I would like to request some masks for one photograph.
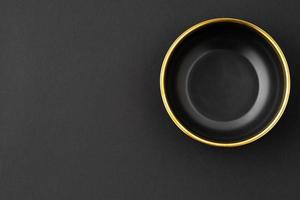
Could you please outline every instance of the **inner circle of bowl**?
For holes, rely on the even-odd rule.
[[[187,80],[186,96],[190,102],[190,106],[194,107],[194,110],[202,120],[221,121],[235,121],[234,124],[240,124],[246,121],[245,117],[253,116],[262,100],[258,101],[258,97],[262,96],[266,99],[268,90],[261,89],[268,84],[268,79],[260,78],[260,83],[261,87],[259,89],[259,80],[258,76],[263,74],[259,73],[247,58],[236,52],[229,50],[217,49],[215,50],[209,51],[199,56],[195,62],[191,66],[187,76]]]

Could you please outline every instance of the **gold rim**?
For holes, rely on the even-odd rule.
[[[263,136],[269,132],[275,125],[281,117],[286,107],[289,98],[290,90],[290,76],[288,64],[284,55],[281,49],[274,39],[266,32],[257,26],[249,22],[243,20],[231,18],[216,18],[214,19],[207,20],[197,24],[188,29],[179,36],[173,43],[170,47],[166,54],[162,64],[160,76],[160,88],[162,100],[166,110],[172,120],[181,131],[191,138],[195,140],[212,146],[223,147],[235,147],[245,145],[255,141]],[[179,43],[186,37],[194,31],[207,25],[220,22],[228,22],[241,24],[250,28],[254,30],[258,33],[272,46],[274,50],[277,54],[282,66],[284,78],[284,93],[282,101],[278,111],[274,118],[269,123],[264,129],[256,134],[252,137],[248,139],[242,141],[230,143],[224,143],[211,141],[200,137],[195,134],[184,126],[177,118],[173,112],[169,104],[165,91],[165,72],[170,58],[173,52]]]

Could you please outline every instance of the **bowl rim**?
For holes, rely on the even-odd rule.
[[[283,52],[275,40],[265,31],[256,25],[250,22],[241,19],[233,18],[212,18],[214,19],[209,19],[196,24],[189,28],[177,37],[168,50],[163,60],[161,68],[160,77],[160,91],[162,100],[165,108],[168,114],[171,119],[180,130],[185,134],[191,138],[197,141],[211,146],[222,147],[236,147],[248,144],[253,142],[257,140],[267,134],[276,124],[282,116],[287,105],[290,93],[291,84],[290,75],[288,64]],[[284,92],[282,100],[277,112],[272,120],[260,131],[255,134],[251,137],[240,141],[227,143],[212,141],[201,137],[197,135],[190,130],[181,123],[172,110],[170,106],[169,101],[166,95],[165,88],[165,75],[169,60],[177,46],[187,37],[193,32],[210,24],[219,23],[224,23],[222,22],[236,23],[247,27],[255,31],[264,39],[268,42],[276,53],[280,61],[283,70],[284,82]]]

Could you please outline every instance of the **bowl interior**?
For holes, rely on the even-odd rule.
[[[255,30],[242,24],[230,22],[219,22],[206,25],[200,28],[195,30],[188,35],[176,46],[168,60],[164,79],[165,93],[170,107],[179,122],[190,131],[197,136],[209,141],[225,143],[239,142],[252,137],[265,128],[275,117],[282,102],[284,94],[284,80],[282,64],[276,52],[273,48],[263,36]]]

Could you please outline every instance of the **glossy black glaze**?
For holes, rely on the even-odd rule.
[[[282,100],[283,88],[283,80],[281,64],[276,53],[267,41],[258,33],[252,29],[243,25],[229,22],[219,22],[219,23],[208,25],[188,35],[177,47],[174,51],[170,59],[167,67],[165,79],[166,95],[172,110],[180,122],[191,131],[203,138],[217,142],[236,142],[244,140],[256,134],[265,127],[274,117]]]

